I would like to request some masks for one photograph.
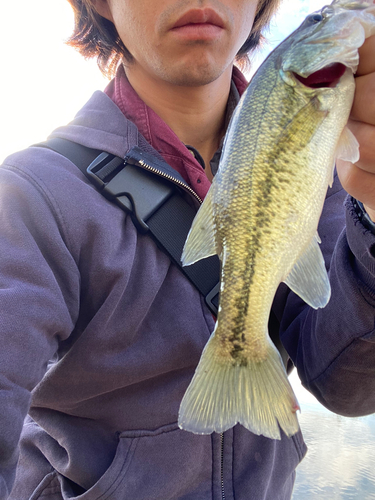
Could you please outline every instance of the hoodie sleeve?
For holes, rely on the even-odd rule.
[[[375,236],[361,224],[353,208],[351,200],[342,189],[336,176],[333,188],[329,191],[319,226],[319,231],[322,241],[321,247],[328,267],[332,293],[329,303],[325,308],[316,310],[309,307],[292,292],[288,292],[282,317],[280,335],[283,342],[297,368],[302,383],[328,409],[345,416],[360,416],[375,412],[375,332],[374,328],[375,312]]]
[[[2,166],[0,172],[0,390],[0,500],[7,498],[13,484],[18,454],[18,444],[24,419],[29,409],[31,393],[46,372],[48,363],[56,352],[59,341],[66,339],[70,334],[77,318],[79,303],[79,276],[76,264],[68,249],[68,243],[61,214],[52,199],[35,177],[12,166]]]

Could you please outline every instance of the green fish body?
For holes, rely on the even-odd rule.
[[[345,126],[351,109],[355,88],[353,75],[358,63],[358,48],[367,36],[375,33],[375,5],[362,2],[346,2],[340,0],[307,17],[303,24],[268,57],[256,74],[237,107],[228,130],[218,172],[193,224],[185,245],[182,261],[185,266],[217,253],[222,263],[219,311],[215,329],[205,349],[193,379],[182,401],[179,416],[179,427],[200,434],[222,432],[239,422],[252,432],[280,440],[280,427],[289,437],[298,431],[297,409],[298,403],[289,382],[279,354],[268,335],[268,320],[275,293],[280,283],[284,282],[313,308],[325,307],[330,297],[330,286],[319,242],[317,227],[328,185],[332,183],[334,162],[338,157],[355,162],[359,157],[357,141]]]

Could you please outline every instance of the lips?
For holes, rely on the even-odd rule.
[[[204,24],[213,25],[224,29],[224,21],[217,12],[209,8],[205,9],[193,9],[184,14],[181,18],[179,18],[172,28],[173,29],[181,28],[181,27],[194,24]]]

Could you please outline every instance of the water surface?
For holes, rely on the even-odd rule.
[[[308,449],[308,453],[298,468],[296,481],[292,500],[375,500],[375,415],[356,418],[348,418],[336,415],[326,409],[300,385],[297,375],[293,372],[291,380],[302,410],[298,417]]]

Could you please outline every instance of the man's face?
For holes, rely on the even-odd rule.
[[[129,67],[130,71],[135,70],[139,73],[177,85],[185,85],[192,86],[208,84],[218,78],[232,63],[239,49],[248,37],[255,15],[257,0],[97,0],[98,12],[110,19],[114,23],[123,42],[134,58]]]

